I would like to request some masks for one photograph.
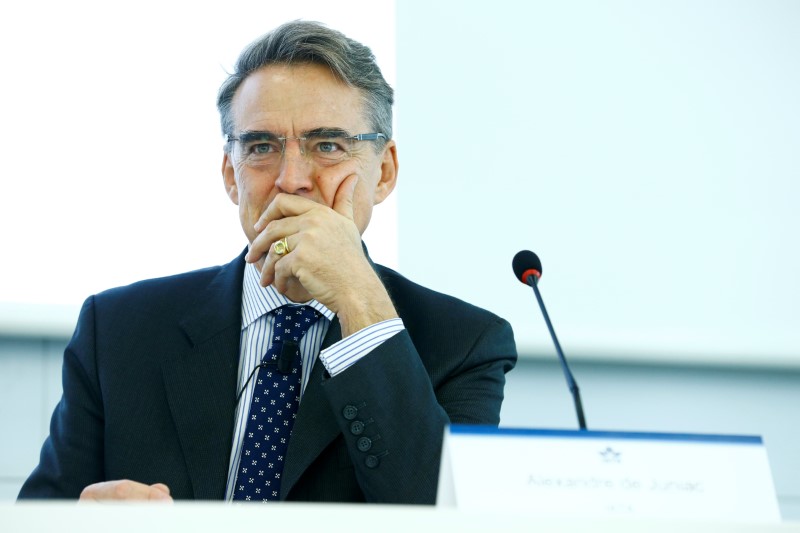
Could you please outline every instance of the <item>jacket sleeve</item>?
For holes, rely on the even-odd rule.
[[[103,415],[102,402],[94,353],[95,340],[94,297],[86,300],[81,310],[76,330],[64,353],[62,372],[63,394],[52,415],[50,426],[50,434],[42,447],[39,464],[23,485],[19,494],[18,499],[51,498],[77,498],[85,486],[103,479]]]
[[[506,372],[515,365],[516,350],[510,324],[493,315],[479,330],[455,328],[454,334],[459,340],[453,343],[447,333],[426,338],[424,331],[414,341],[407,330],[399,333],[345,371],[325,382],[324,390],[347,444],[348,452],[355,467],[355,474],[368,502],[435,504],[443,431],[447,423],[498,424]]]

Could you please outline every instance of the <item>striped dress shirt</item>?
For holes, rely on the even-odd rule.
[[[253,371],[260,363],[270,346],[275,318],[271,311],[288,304],[294,304],[271,286],[264,288],[259,285],[260,273],[252,263],[245,266],[242,297],[242,317],[237,394],[244,388],[236,408],[234,433],[227,481],[226,500],[232,500],[236,477],[255,379],[247,381]],[[398,318],[387,320],[363,329],[320,352],[320,346],[336,314],[315,299],[298,305],[309,305],[323,316],[309,330],[301,340],[300,347],[302,361],[301,380],[301,398],[318,353],[327,371],[332,377],[340,373],[404,328],[402,320]]]

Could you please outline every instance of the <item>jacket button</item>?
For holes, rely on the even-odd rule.
[[[362,452],[367,452],[372,446],[372,440],[367,437],[360,437],[357,442],[357,448]]]
[[[380,462],[378,457],[374,455],[370,455],[366,457],[365,461],[365,465],[369,468],[376,468]]]
[[[350,430],[353,435],[359,435],[363,433],[364,427],[364,423],[358,420],[352,422],[350,426]]]
[[[353,420],[357,417],[358,410],[354,405],[348,405],[343,408],[342,414],[346,420]]]

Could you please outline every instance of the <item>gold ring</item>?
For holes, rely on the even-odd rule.
[[[286,236],[280,240],[275,242],[273,246],[276,255],[281,256],[285,254],[290,252],[288,241]]]

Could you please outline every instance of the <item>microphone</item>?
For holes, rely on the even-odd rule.
[[[265,369],[269,366],[277,366],[278,371],[283,374],[290,374],[292,367],[292,363],[300,345],[293,341],[284,341],[277,360],[263,361],[254,367],[237,396],[236,401],[237,405],[249,383],[253,378],[259,369]]]
[[[292,362],[298,350],[298,344],[293,341],[284,341],[278,358],[277,365],[279,372],[283,374],[288,374],[291,372]]]
[[[530,284],[529,277],[534,276],[536,284],[541,277],[542,273],[542,266],[541,261],[535,253],[527,250],[524,250],[517,253],[512,260],[512,268],[517,278],[526,284]]]
[[[568,387],[573,397],[576,412],[580,429],[587,430],[579,388],[570,370],[551,322],[538,287],[538,282],[542,274],[542,262],[534,252],[524,250],[517,253],[512,261],[512,268],[516,277],[523,283],[532,287],[557,352]]]

